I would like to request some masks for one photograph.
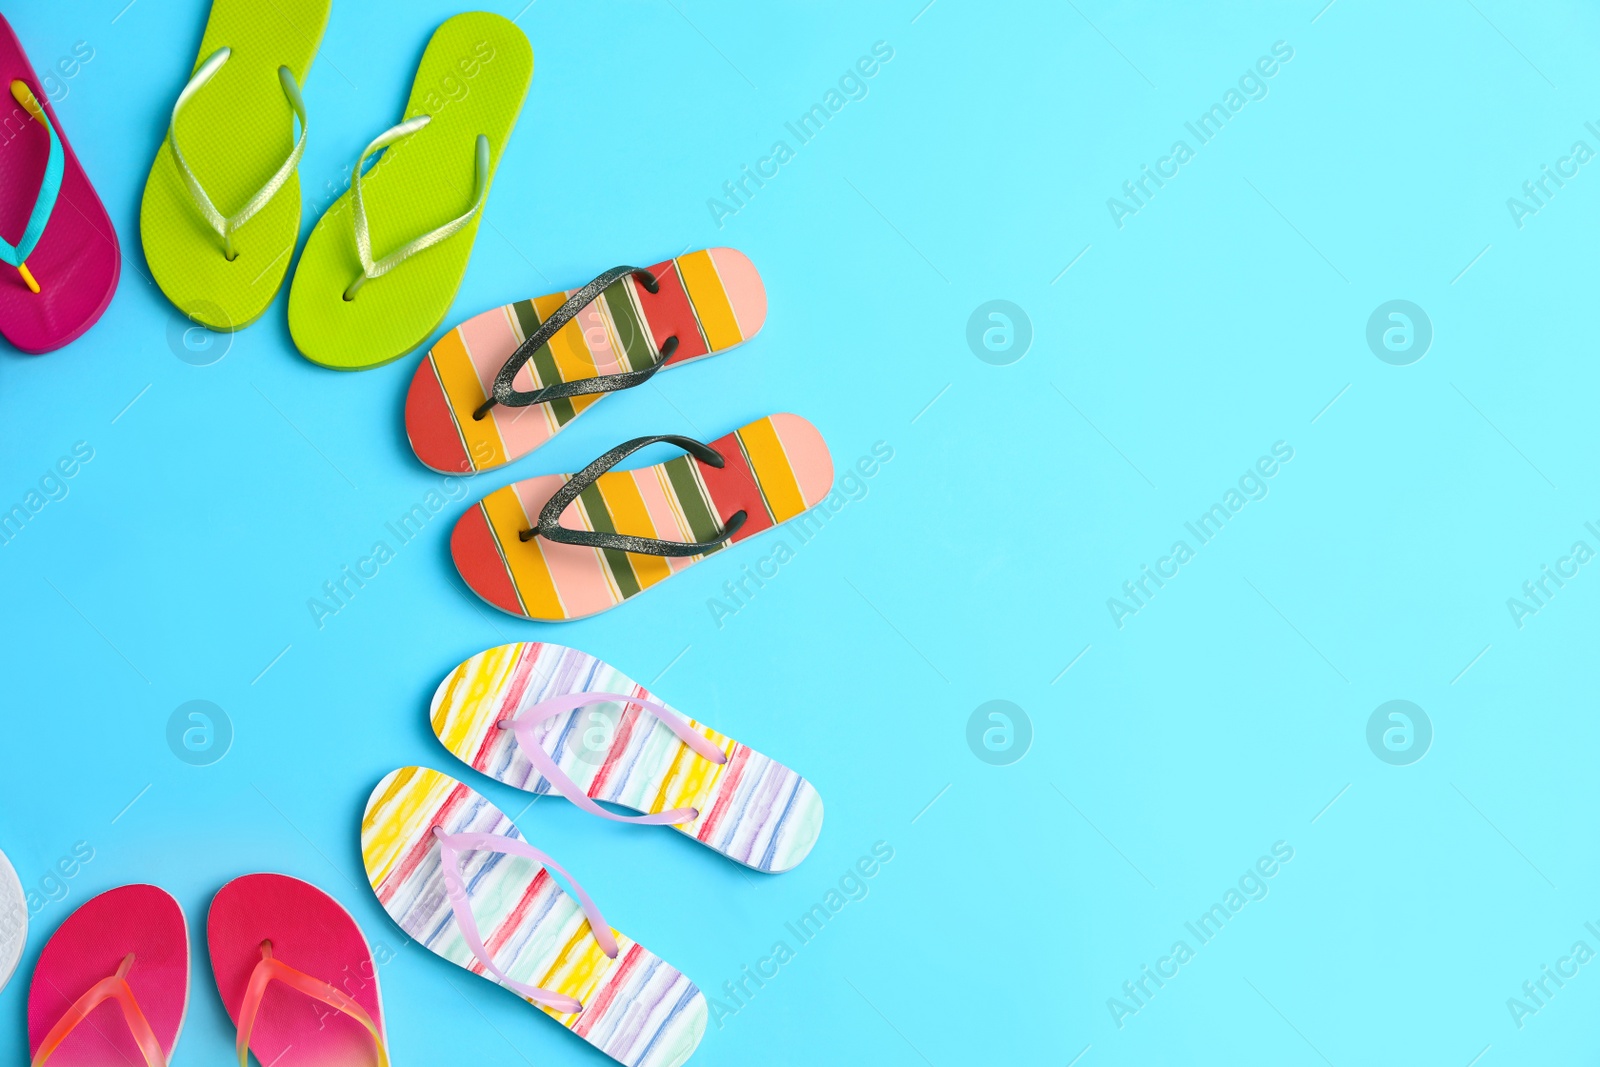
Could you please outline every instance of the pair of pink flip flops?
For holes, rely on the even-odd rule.
[[[368,944],[354,920],[337,901],[310,884],[279,874],[253,874],[230,881],[214,897],[207,920],[207,938],[214,976],[226,1010],[237,1027],[239,1064],[246,1065],[249,1054],[274,1067],[387,1067],[388,1062],[376,968]],[[167,1067],[183,1024],[188,1003],[189,941],[184,912],[172,895],[152,885],[129,885],[108,891],[86,902],[63,923],[40,954],[29,993],[28,1026],[32,1067]]]
[[[62,131],[47,94],[10,25],[0,17],[0,100],[12,110],[0,116],[0,332],[18,349],[35,355],[61,348],[86,332],[108,307],[120,276],[120,250],[110,218]]]

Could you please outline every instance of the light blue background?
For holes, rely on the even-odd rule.
[[[709,1030],[695,1063],[1532,1064],[1593,1062],[1600,962],[1585,967],[1519,1029],[1505,1003],[1600,921],[1594,645],[1600,574],[1591,563],[1519,630],[1505,603],[1600,521],[1593,411],[1600,175],[1590,163],[1519,229],[1505,203],[1598,121],[1600,15],[1573,0],[1239,3],[879,1],[786,6],[701,0],[495,3],[531,36],[537,70],[449,323],[493,305],[582,283],[604,268],[722,243],[747,251],[766,279],[771,315],[752,344],[607,401],[542,452],[472,483],[472,495],[534,473],[572,470],[617,441],[647,432],[716,436],[770,411],[798,411],[822,428],[841,470],[882,440],[895,456],[747,606],[717,626],[707,601],[774,544],[769,533],[598,619],[555,627],[519,622],[475,601],[447,557],[455,503],[320,630],[305,603],[437,483],[406,447],[400,409],[416,356],[361,375],[324,372],[294,353],[280,301],[209,367],[180,362],[168,344],[177,315],[147,279],[136,217],[144,176],[204,25],[204,0],[1,4],[41,72],[83,40],[95,50],[55,107],[115,221],[125,254],[121,291],[88,337],[46,358],[0,354],[0,505],[10,507],[78,440],[95,457],[1,554],[0,846],[31,885],[81,840],[96,856],[35,919],[21,971],[0,996],[0,1048],[22,1060],[27,979],[47,934],[94,892],[147,879],[178,895],[198,937],[190,1013],[175,1064],[224,1062],[233,1042],[203,955],[203,913],[218,885],[250,870],[286,871],[324,886],[396,955],[381,971],[395,1063],[604,1063],[601,1057],[508,995],[402,942],[364,883],[356,840],[361,805],[382,773],[413,761],[457,771],[424,719],[432,688],[459,660],[501,641],[546,638],[583,648],[648,681],[675,704],[802,770],[827,800],[828,820],[813,856],[783,877],[749,875],[673,834],[602,824],[554,800],[522,815],[523,830],[572,869],[617,925],[720,994],[879,840],[895,858],[744,1007]],[[450,5],[339,1],[304,91],[313,123],[302,170],[308,230],[363,143],[396,120],[423,45]],[[1295,458],[1121,630],[1106,605],[1279,440]],[[720,229],[706,202],[756,160],[878,40],[895,58]],[[989,699],[1014,700],[1033,721],[1032,750],[1010,767],[984,764],[966,747],[967,716]],[[1033,348],[1009,367],[980,362],[965,342],[968,314],[989,299],[1011,299],[1032,319]],[[195,769],[168,751],[166,719],[191,698],[217,702],[237,733],[223,761]],[[1391,298],[1419,303],[1436,331],[1425,359],[1391,367],[1366,347],[1367,316]],[[1367,748],[1367,717],[1391,698],[1422,706],[1436,734],[1421,762],[1392,767]],[[1207,946],[1184,930],[1279,840],[1295,855]],[[1294,55],[1207,146],[1184,130],[1280,40]],[[1181,137],[1197,155],[1120,230],[1105,203]],[[1182,938],[1196,956],[1119,1028],[1106,1002]],[[513,813],[517,795],[466,775]]]

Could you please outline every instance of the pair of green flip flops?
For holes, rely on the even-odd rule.
[[[291,286],[288,315],[292,339],[303,355],[319,365],[355,371],[391,362],[417,346],[442,322],[463,277],[492,179],[532,78],[533,56],[527,37],[507,18],[477,11],[455,16],[437,28],[422,57],[401,122],[368,143],[351,172],[350,188],[333,203],[310,233]],[[214,0],[193,73],[174,106],[167,137],[158,151],[145,188],[141,212],[143,247],[153,278],[186,316],[213,330],[230,331],[248,326],[268,308],[287,275],[299,231],[301,207],[297,169],[306,143],[307,113],[300,91],[327,23],[332,0]],[[379,152],[384,153],[364,176],[362,169]]]

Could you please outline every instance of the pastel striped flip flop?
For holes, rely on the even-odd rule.
[[[337,370],[362,370],[389,362],[418,346],[442,322],[461,284],[502,152],[517,121],[534,70],[533,52],[527,37],[511,20],[489,12],[471,12],[451,17],[438,27],[422,54],[402,121],[370,141],[352,169],[349,190],[331,205],[309,235],[290,289],[288,316],[293,343],[308,360]],[[364,163],[381,151],[383,155],[363,177]]]
[[[166,1067],[187,1014],[189,942],[182,908],[170,894],[151,885],[129,885],[108,891],[85,902],[65,920],[45,946],[34,971],[28,1002],[28,1027],[32,1067],[105,1067],[109,1064]],[[110,1001],[117,1011],[96,1011]]]
[[[0,990],[3,990],[16,970],[25,944],[28,926],[28,909],[26,895],[14,869],[4,854],[0,852]]]
[[[120,274],[120,250],[111,221],[65,135],[34,70],[8,22],[0,16],[0,86],[17,102],[4,124],[5,142],[0,161],[0,260],[13,268],[0,278],[0,331],[17,349],[34,354],[57,350],[83,334],[100,318],[113,297]]]
[[[166,134],[149,171],[140,208],[140,235],[152,277],[173,304],[191,320],[219,332],[242,329],[264,313],[282,286],[300,230],[301,202],[298,168],[306,145],[308,118],[301,92],[328,21],[332,0],[214,0],[189,80],[174,102]]]
[[[798,415],[778,414],[756,421],[709,444],[673,435],[635,438],[599,457],[576,475],[548,475],[519,481],[488,495],[462,515],[452,532],[451,553],[464,580],[482,599],[511,614],[549,622],[583,618],[614,607],[709,555],[803,514],[827,496],[833,480],[832,458],[818,429]],[[634,451],[664,441],[690,453],[653,466],[624,472],[610,469]]]
[[[658,371],[733,348],[754,336],[764,323],[768,303],[760,276],[747,256],[728,247],[691,252],[648,268],[616,267],[581,288],[521,301],[475,315],[441,337],[418,366],[407,397],[405,416],[407,434],[418,459],[434,470],[454,474],[488,470],[516,460],[538,448],[607,393],[640,385]]]
[[[808,854],[820,834],[824,806],[813,785],[789,768],[682,715],[621,672],[586,653],[554,644],[534,642],[503,645],[478,654],[458,666],[438,687],[430,709],[433,730],[447,749],[477,770],[505,784],[541,795],[555,790],[591,814],[614,820],[670,826],[738,862],[768,874],[790,870]],[[616,804],[648,815],[619,816],[595,802]]]
[[[628,1067],[676,1067],[690,1057],[704,1033],[708,1011],[706,1000],[690,979],[608,924],[591,899],[563,868],[524,840],[509,818],[485,798],[446,774],[410,766],[387,775],[371,794],[362,822],[362,854],[368,877],[381,904],[406,934],[445,959],[514,992],[602,1052]]]
[[[227,1013],[237,1028],[236,1048],[240,1067],[247,1067],[252,1051],[258,1063],[275,1067],[388,1067],[378,974],[367,942],[352,916],[332,897],[309,883],[280,874],[262,873],[235,878],[216,893],[208,912],[207,935],[213,973]]]

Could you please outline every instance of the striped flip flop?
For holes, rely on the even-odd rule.
[[[736,861],[768,874],[790,870],[808,854],[820,834],[824,806],[814,786],[789,768],[682,715],[621,672],[584,652],[554,644],[534,642],[503,645],[478,654],[458,666],[438,687],[431,706],[432,728],[446,748],[473,768],[505,784],[538,794],[556,791],[591,814],[618,821],[668,825]],[[648,815],[617,815],[595,801],[616,804]]]
[[[735,347],[757,334],[766,318],[766,294],[758,272],[746,256],[728,247],[692,252],[645,269],[618,266],[584,287],[499,307],[470,318],[440,338],[420,364],[410,385],[405,414],[407,434],[418,459],[434,470],[454,474],[491,470],[536,450],[607,393],[642,384],[656,372]]]
[[[514,483],[484,497],[459,519],[451,537],[451,553],[464,580],[481,598],[511,614],[547,622],[591,617],[634,596],[713,553],[803,514],[827,496],[834,478],[831,457],[819,430],[798,415],[776,414],[754,422],[707,445],[689,438],[669,435],[633,439],[604,454],[576,475],[546,475]],[[665,441],[690,453],[660,464],[629,471],[610,470],[632,452]]]
[[[629,1067],[676,1067],[690,1057],[704,1033],[708,1011],[706,999],[688,978],[637,943],[610,928],[591,899],[563,868],[524,840],[508,816],[469,787],[437,771],[410,766],[389,774],[374,788],[362,821],[362,852],[368,878],[383,908],[410,937],[445,959],[516,993],[602,1052]]]

